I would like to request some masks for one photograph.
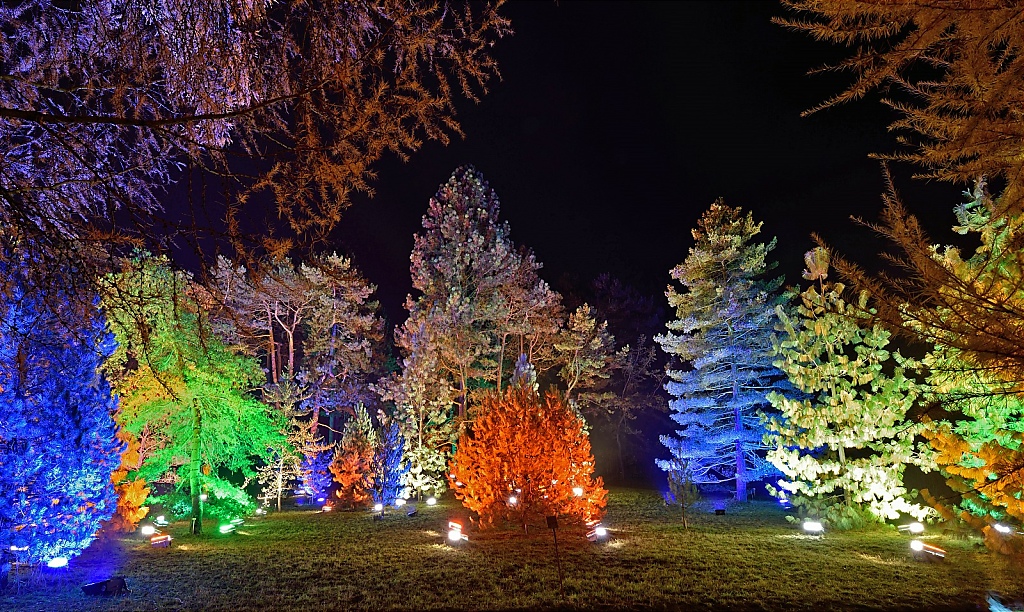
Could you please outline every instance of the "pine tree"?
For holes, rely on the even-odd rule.
[[[330,469],[338,486],[335,493],[342,507],[356,508],[365,504],[370,498],[373,483],[372,474],[372,466],[375,450],[378,444],[376,431],[369,415],[364,406],[360,405],[356,407],[355,414],[345,425],[343,437],[340,447],[336,449]]]
[[[803,277],[813,283],[801,294],[796,317],[790,317],[780,305],[778,312],[784,334],[776,346],[777,364],[801,394],[770,393],[768,398],[780,414],[768,420],[768,439],[774,446],[767,457],[786,477],[772,493],[786,497],[806,514],[826,520],[833,527],[845,529],[898,518],[903,512],[922,520],[927,511],[919,505],[910,503],[902,481],[906,465],[917,465],[930,470],[930,459],[913,442],[921,427],[908,421],[908,413],[924,390],[908,373],[919,365],[886,348],[892,334],[870,319],[866,293],[861,295],[859,304],[849,304],[841,297],[845,288],[841,283],[827,283],[829,253],[820,247],[804,255],[807,266]]]
[[[687,464],[697,485],[735,481],[735,499],[746,502],[748,484],[770,474],[774,469],[763,459],[763,428],[758,411],[767,406],[766,393],[775,387],[782,374],[772,365],[771,336],[776,319],[775,306],[782,279],[766,279],[764,275],[776,266],[765,259],[776,243],[753,243],[762,226],[739,208],[731,208],[719,199],[703,214],[693,234],[695,243],[686,260],[671,271],[672,278],[683,284],[682,293],[670,285],[666,294],[671,307],[676,309],[676,319],[668,324],[668,332],[655,338],[665,352],[678,361],[666,371],[671,381],[664,387],[675,399],[670,402],[673,418],[681,427],[674,436],[661,437],[673,458],[659,461],[658,466],[669,473],[677,469],[677,464]]]
[[[72,559],[89,545],[102,523],[115,513],[117,502],[112,477],[118,465],[121,446],[113,416],[117,403],[99,366],[116,349],[113,337],[105,328],[104,319],[94,306],[82,312],[58,289],[44,299],[39,290],[21,282],[20,272],[3,265],[0,269],[7,289],[0,293],[0,548],[28,547],[24,558],[31,562],[47,562],[57,558]],[[63,302],[64,309],[54,309]]]
[[[594,462],[584,424],[562,395],[552,392],[541,398],[534,389],[528,376],[524,382],[511,387],[501,395],[491,394],[485,398],[481,417],[475,420],[471,429],[461,436],[450,466],[450,479],[456,496],[464,506],[478,515],[482,526],[491,526],[502,520],[518,523],[526,530],[546,516],[559,515],[582,521],[598,520],[605,505],[607,493],[600,477],[594,478]]]
[[[394,505],[397,499],[405,499],[408,494],[404,483],[409,467],[403,460],[405,444],[398,422],[385,418],[378,431],[376,438],[377,442],[370,468],[372,477],[371,496],[374,502],[387,506]]]

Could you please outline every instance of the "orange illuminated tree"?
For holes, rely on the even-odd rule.
[[[481,527],[490,527],[501,521],[517,522],[525,529],[551,515],[582,521],[599,520],[606,502],[607,492],[600,477],[593,478],[594,461],[584,421],[573,411],[562,395],[551,391],[542,398],[529,385],[512,387],[502,395],[492,394],[484,399],[480,417],[460,439],[449,469],[452,488],[465,507],[478,515]]]

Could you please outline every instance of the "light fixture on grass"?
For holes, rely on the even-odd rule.
[[[234,531],[237,526],[231,523],[227,523],[219,526],[219,532],[222,534],[226,534],[230,533]]]
[[[330,512],[333,510],[333,506],[329,503],[325,503],[321,508],[321,512],[326,513]]]
[[[517,497],[513,495],[508,498],[508,504],[512,506],[514,506],[518,503],[518,499]]]
[[[400,508],[406,504],[406,500],[402,498],[397,498],[394,503],[395,508]]]
[[[589,530],[586,536],[588,541],[595,542],[605,538],[608,534],[607,530],[599,521],[591,521],[587,523]]]
[[[429,497],[426,501],[427,506],[434,506],[438,503],[437,502],[436,498],[432,496],[433,497]]]
[[[451,520],[448,525],[449,530],[448,533],[448,541],[451,543],[456,543],[468,540],[468,536],[464,535],[462,529],[462,524]]]
[[[998,533],[1007,534],[1011,533],[1012,529],[1010,527],[1000,523],[993,524],[993,526]]]
[[[172,539],[172,537],[168,534],[157,534],[150,537],[151,547],[158,548],[168,548]]]
[[[945,559],[946,551],[936,546],[930,545],[916,539],[911,541],[910,546],[916,557],[926,559]]]
[[[164,515],[160,515],[155,518],[154,522],[157,526],[161,527],[165,527],[169,524]]]
[[[382,503],[376,503],[373,507],[374,512],[383,512],[384,507]]]
[[[157,530],[154,525],[147,524],[141,526],[139,530],[143,536],[151,536],[155,534]]]
[[[802,526],[804,531],[813,534],[819,534],[823,533],[824,527],[820,521],[805,520]]]
[[[68,559],[65,557],[56,557],[47,561],[46,564],[47,568],[56,569],[65,567],[68,563]]]
[[[900,531],[905,531],[914,534],[919,534],[923,533],[925,528],[923,524],[919,522],[913,522],[908,524],[899,526],[898,529]]]
[[[126,581],[123,577],[114,577],[106,580],[90,583],[82,586],[81,589],[85,595],[94,596],[118,596],[130,593]]]

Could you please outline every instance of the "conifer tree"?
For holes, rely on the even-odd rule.
[[[355,508],[364,505],[370,498],[373,483],[372,476],[372,466],[375,450],[378,444],[376,431],[365,406],[359,405],[345,426],[342,442],[336,450],[330,469],[338,486],[335,493],[342,507]]]
[[[248,395],[261,383],[262,374],[256,362],[225,343],[210,330],[202,292],[185,274],[172,272],[163,258],[142,258],[124,261],[122,270],[106,279],[104,298],[116,294],[107,313],[119,347],[104,365],[122,401],[116,420],[136,437],[145,433],[152,442],[136,474],[150,483],[167,478],[176,484],[177,495],[167,500],[177,514],[193,516],[196,530],[201,530],[204,511],[226,519],[253,508],[252,499],[228,479],[234,474],[250,477],[268,450],[282,444],[281,425],[265,405]]]
[[[767,406],[766,393],[777,386],[782,373],[772,364],[771,335],[776,319],[775,308],[782,279],[764,277],[777,264],[765,261],[776,242],[754,243],[762,224],[754,222],[752,215],[718,200],[704,213],[692,233],[695,243],[685,261],[670,272],[682,286],[682,292],[670,285],[666,294],[671,307],[676,309],[676,319],[668,323],[668,332],[655,338],[665,352],[677,361],[666,370],[670,381],[665,388],[674,398],[669,405],[680,428],[675,435],[661,437],[673,458],[657,462],[664,471],[673,472],[681,465],[689,466],[694,484],[705,485],[734,481],[736,500],[747,501],[747,485],[774,471],[764,459],[763,431],[759,411]]]
[[[605,505],[607,493],[600,477],[593,477],[594,462],[584,424],[562,395],[552,392],[541,398],[534,389],[531,376],[524,376],[522,382],[511,387],[501,394],[491,394],[485,398],[481,417],[475,420],[471,429],[461,436],[450,466],[450,479],[456,496],[464,506],[478,515],[482,526],[487,527],[504,520],[522,525],[525,530],[546,516],[559,515],[582,521],[598,520]]]
[[[5,263],[0,268],[6,288],[0,295],[0,549],[28,547],[22,558],[34,563],[75,557],[91,543],[102,522],[112,517],[118,504],[111,476],[118,467],[121,448],[113,415],[117,403],[99,367],[115,349],[115,343],[95,305],[86,310],[56,290],[45,299]]]
[[[775,364],[785,372],[800,394],[770,393],[768,398],[780,414],[769,419],[767,440],[774,445],[767,457],[786,477],[772,493],[789,498],[803,513],[826,520],[831,526],[844,529],[895,519],[905,512],[920,519],[928,512],[919,505],[908,502],[902,479],[906,465],[917,465],[930,470],[929,457],[913,442],[921,426],[908,421],[908,413],[924,390],[908,373],[919,365],[887,349],[891,334],[870,318],[866,294],[862,293],[858,304],[848,304],[842,297],[845,287],[840,283],[828,283],[829,253],[820,247],[804,255],[807,267],[802,276],[813,283],[801,294],[795,317],[790,317],[780,305],[777,309],[784,334],[775,347],[778,357]]]
[[[404,499],[408,496],[407,489],[404,483],[409,466],[403,461],[405,442],[402,436],[399,424],[393,420],[385,418],[378,431],[376,438],[377,442],[370,468],[372,477],[371,496],[374,502],[387,506],[394,505],[397,499]]]

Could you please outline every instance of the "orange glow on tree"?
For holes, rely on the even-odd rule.
[[[482,528],[501,521],[517,522],[527,529],[550,515],[575,518],[582,522],[599,519],[605,506],[607,493],[600,477],[593,478],[594,461],[584,422],[558,393],[548,393],[543,399],[529,386],[512,388],[502,395],[491,394],[484,399],[479,418],[473,424],[471,430],[461,436],[449,470],[449,480],[456,495],[467,509],[478,514]]]
[[[119,467],[110,475],[118,496],[117,507],[114,515],[105,526],[119,532],[130,532],[134,530],[139,522],[147,515],[149,508],[143,505],[151,492],[143,478],[129,478],[129,472],[138,469],[142,462],[141,453],[141,444],[137,437],[125,429],[118,429],[117,439],[126,445],[121,453],[121,461]]]

